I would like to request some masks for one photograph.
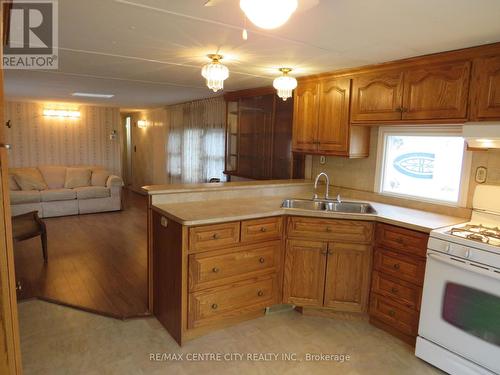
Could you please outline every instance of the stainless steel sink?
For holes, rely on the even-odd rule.
[[[341,213],[366,214],[376,214],[376,210],[368,203],[362,202],[358,202],[342,201],[342,202],[327,200],[318,200],[296,199],[285,199],[282,204],[282,208],[289,208],[306,210],[317,211],[321,211]]]

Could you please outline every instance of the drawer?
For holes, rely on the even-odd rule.
[[[422,286],[425,272],[425,260],[400,254],[380,248],[376,248],[374,255],[374,266],[375,270],[382,272],[403,280]]]
[[[231,222],[222,224],[194,227],[189,229],[189,246],[190,252],[194,252],[220,248],[226,246],[235,244],[239,242],[240,222]]]
[[[213,251],[194,254],[189,256],[189,288],[191,291],[214,286],[233,281],[236,279],[245,279],[260,274],[279,270],[281,261],[281,240],[256,245],[244,246],[218,251]]]
[[[377,293],[385,297],[389,297],[411,309],[420,310],[421,297],[422,293],[422,288],[413,284],[398,279],[377,271],[373,271],[372,282],[372,291]]]
[[[410,230],[390,225],[382,224],[377,224],[376,235],[376,241],[377,245],[384,246],[399,252],[417,256],[426,257],[426,253],[428,240],[428,234]]]
[[[417,311],[408,309],[388,298],[379,295],[373,292],[370,297],[370,315],[371,315],[395,329],[407,335],[416,336],[418,332],[418,323],[419,315]]]
[[[282,233],[282,217],[271,217],[269,218],[243,221],[241,224],[241,241],[244,242],[260,241],[265,240],[281,239]]]
[[[310,238],[316,240],[324,240],[344,242],[352,242],[371,243],[373,238],[374,224],[370,222],[347,220],[322,219],[299,217],[289,217],[288,222],[287,233],[289,237]]]
[[[226,286],[189,294],[188,319],[188,324],[189,328],[193,328],[205,325],[214,324],[226,318],[238,316],[242,312],[258,311],[276,303],[277,289],[277,277],[268,277],[266,278],[255,278]]]

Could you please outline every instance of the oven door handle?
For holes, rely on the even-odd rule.
[[[428,253],[428,257],[433,260],[436,260],[456,268],[459,268],[463,270],[478,274],[492,278],[496,280],[500,281],[500,273],[495,272],[490,269],[484,269],[479,266],[475,266],[471,264],[464,263],[463,261],[456,260],[452,260],[448,256],[439,255],[435,253]]]

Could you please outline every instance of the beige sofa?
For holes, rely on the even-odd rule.
[[[10,168],[9,173],[11,211],[13,216],[36,210],[42,218],[121,210],[121,200],[123,181],[120,177],[109,173],[105,168],[92,166],[67,167],[63,166],[42,166],[35,168]]]

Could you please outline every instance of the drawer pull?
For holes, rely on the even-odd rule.
[[[400,268],[400,264],[397,263],[393,265],[393,267],[395,270],[399,270]]]
[[[215,232],[212,236],[213,239],[215,240],[220,238],[218,234],[216,233]]]
[[[218,307],[219,306],[215,303],[211,305],[211,308],[214,310],[216,310]]]
[[[219,268],[215,267],[212,269],[213,274],[214,273],[218,273],[220,271]]]
[[[326,227],[325,231],[326,229],[326,232],[332,232],[332,228],[330,227]]]
[[[259,290],[257,294],[259,297],[264,295],[264,292],[261,290]]]
[[[260,256],[259,261],[260,263],[264,263],[265,262],[265,258],[261,257]]]
[[[389,310],[388,312],[389,316],[394,317],[395,317],[396,313],[394,310]]]
[[[392,287],[394,288],[391,288],[391,292],[394,294],[398,294],[398,289],[396,287]]]
[[[261,227],[260,230],[260,232],[264,233],[265,232],[268,230],[264,227]]]

